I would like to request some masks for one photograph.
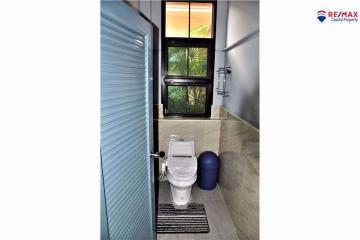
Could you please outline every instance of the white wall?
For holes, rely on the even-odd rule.
[[[153,26],[154,30],[153,34],[158,36],[155,36],[153,45],[154,49],[154,59],[158,64],[157,73],[154,69],[154,104],[158,104],[161,103],[161,45],[161,0],[125,0],[133,9],[141,13]],[[153,65],[155,66],[155,61]]]
[[[153,34],[156,35],[154,41],[153,45],[154,49],[154,60],[158,63],[157,73],[154,69],[154,104],[161,104],[161,0],[140,0],[140,11],[153,25],[154,30]],[[154,67],[156,64],[154,61]]]
[[[223,99],[223,106],[231,112],[258,128],[259,126],[259,32],[259,2],[255,1],[229,1],[229,6],[227,24],[227,47],[231,47],[225,54],[225,64],[232,67],[232,72],[228,86],[230,92],[230,96]]]
[[[217,4],[216,28],[215,53],[214,73],[215,73],[219,67],[223,67],[225,63],[225,54],[223,50],[226,46],[227,22],[228,6],[228,2],[227,0],[225,1],[218,1]],[[214,76],[213,100],[213,105],[218,107],[222,105],[222,103],[223,99],[221,95],[217,95],[216,90],[216,89],[218,78],[216,74]]]

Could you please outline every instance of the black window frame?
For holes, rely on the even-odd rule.
[[[211,116],[211,108],[213,95],[214,75],[215,50],[216,28],[216,18],[217,0],[205,0],[207,1],[197,0],[188,1],[182,0],[168,0],[166,1],[162,1],[162,54],[162,62],[161,60],[162,68],[162,81],[161,86],[163,109],[164,116],[175,117],[200,117],[207,118]],[[212,38],[198,38],[166,37],[165,33],[166,29],[166,2],[189,2],[189,30],[190,28],[190,2],[211,3],[213,4],[212,22]],[[207,77],[193,76],[182,76],[168,75],[168,47],[207,48]],[[170,113],[167,111],[168,107],[168,99],[167,86],[173,86],[179,85],[186,86],[197,86],[206,87],[205,112],[196,114],[192,113]]]

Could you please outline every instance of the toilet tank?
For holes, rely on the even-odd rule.
[[[171,139],[169,142],[169,144],[168,155],[177,156],[194,156],[195,154],[194,141],[189,141],[177,140]]]

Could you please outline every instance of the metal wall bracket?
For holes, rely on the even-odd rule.
[[[231,67],[229,66],[225,66],[223,67],[218,69],[216,72],[218,76],[218,82],[217,86],[216,91],[218,95],[222,95],[224,97],[228,97],[229,95],[229,91],[226,91],[227,79],[228,79],[227,75],[231,74]],[[221,89],[220,87],[220,82],[222,82],[222,87]],[[222,77],[222,81],[221,80]]]

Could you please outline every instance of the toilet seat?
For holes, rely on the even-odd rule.
[[[174,179],[181,180],[186,180],[191,179],[195,174],[196,176],[197,166],[197,161],[196,157],[192,156],[170,156],[168,159],[168,166],[167,164],[168,169],[168,173],[173,176]]]

